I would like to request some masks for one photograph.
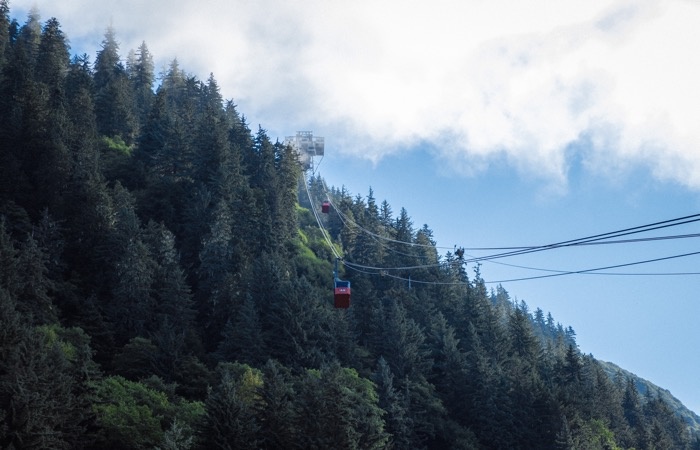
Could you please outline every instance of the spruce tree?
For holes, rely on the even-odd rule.
[[[300,379],[298,387],[298,398],[301,409],[300,422],[297,426],[300,431],[300,447],[308,448],[380,449],[384,447],[389,437],[384,429],[383,412],[377,404],[378,400],[372,381],[359,377],[355,370],[343,368],[335,363],[318,371],[309,371]]]
[[[139,123],[144,123],[149,113],[154,98],[153,87],[155,79],[153,58],[144,40],[135,52],[130,53],[127,62],[126,70],[132,86],[135,104],[138,113]]]
[[[290,371],[274,360],[268,360],[262,368],[263,376],[263,385],[258,391],[261,401],[255,412],[260,424],[260,434],[261,447],[266,449],[283,448],[301,448],[300,443],[301,439],[296,424],[303,419],[298,416],[300,412],[296,404],[297,396],[294,386],[294,380]]]
[[[119,51],[119,45],[116,40],[115,30],[110,26],[105,34],[101,49],[98,53],[95,61],[94,76],[96,93],[95,108],[98,130],[102,135],[112,138],[118,137],[129,146],[133,143],[137,130],[137,125],[134,101],[132,91],[126,70],[120,60]]]
[[[4,448],[81,448],[89,444],[84,433],[92,421],[87,396],[89,392],[86,384],[94,373],[94,368],[91,363],[87,337],[79,330],[66,332],[58,326],[33,326],[16,310],[17,300],[0,284],[0,446]]]
[[[389,366],[384,358],[380,357],[378,361],[376,370],[372,378],[377,387],[377,392],[379,400],[378,404],[386,413],[385,420],[387,433],[391,434],[390,445],[398,450],[412,448],[412,443],[410,438],[413,425],[412,421],[408,416],[408,399],[394,387],[394,377]]]
[[[225,372],[221,381],[210,393],[206,402],[206,416],[201,437],[207,447],[234,450],[243,449],[256,449],[258,445],[258,433],[259,425],[255,416],[252,412],[253,405],[246,402],[240,386],[231,373]]]
[[[465,390],[467,383],[466,379],[468,372],[466,361],[466,356],[459,347],[459,341],[456,337],[454,329],[448,324],[446,319],[439,311],[431,321],[431,330],[428,336],[434,362],[433,370],[431,372],[431,380],[435,386],[445,406],[451,414],[458,415],[465,406],[467,401],[467,394]]]
[[[3,73],[7,60],[7,56],[6,54],[10,46],[10,32],[11,20],[9,15],[10,11],[8,0],[0,0],[0,85],[3,81],[4,77]]]
[[[258,311],[254,301],[249,294],[233,318],[231,316],[223,329],[222,336],[223,338],[219,344],[217,352],[217,356],[225,361],[237,361],[258,366],[264,361],[267,354]]]

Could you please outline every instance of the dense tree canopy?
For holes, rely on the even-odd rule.
[[[108,28],[93,65],[85,55],[70,58],[67,40],[55,18],[43,22],[35,9],[22,25],[11,18],[7,0],[0,0],[0,448],[341,448],[345,449],[540,448],[700,448],[697,437],[655,392],[640,393],[631,379],[606,373],[598,361],[578,350],[573,329],[556,323],[552,316],[511,299],[501,286],[489,291],[476,266],[472,276],[459,249],[440,256],[428,225],[417,226],[403,207],[396,217],[387,201],[379,203],[370,187],[367,198],[325,185],[322,177],[303,173],[294,149],[272,140],[261,126],[253,133],[233,102],[223,99],[213,74],[205,81],[187,73],[173,60],[156,90],[153,58],[145,42],[122,58],[114,28]],[[352,308],[333,309],[331,286],[336,253],[348,264],[339,274],[352,282]],[[404,267],[390,273],[349,270],[353,267]],[[320,215],[320,202],[331,198],[334,210]]]

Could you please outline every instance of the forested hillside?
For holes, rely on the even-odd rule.
[[[271,140],[262,127],[253,132],[233,102],[223,98],[214,76],[202,81],[173,63],[158,76],[146,43],[122,55],[114,29],[108,29],[93,63],[87,55],[71,56],[67,38],[56,19],[42,20],[36,10],[20,23],[11,17],[8,0],[0,0],[0,448],[323,449],[378,448],[699,449],[700,441],[659,396],[640,394],[632,379],[619,372],[610,376],[599,362],[578,350],[573,329],[556,322],[552,315],[513,300],[504,289],[487,290],[477,268],[467,267],[459,250],[439,256],[429,226],[416,227],[405,208],[395,214],[388,202],[327,186],[321,177],[303,172],[293,149]],[[333,308],[333,266],[337,252],[348,265],[339,275],[352,282],[352,306],[348,309]],[[418,267],[386,276],[360,267]],[[329,197],[335,208],[320,215],[320,203]],[[316,214],[330,237],[323,235]],[[410,275],[422,283],[404,281]]]

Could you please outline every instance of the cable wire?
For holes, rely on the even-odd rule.
[[[538,276],[526,277],[503,280],[490,281],[489,283],[500,283],[531,280],[536,279],[548,278],[566,275],[583,274],[596,274],[601,275],[604,273],[596,273],[600,271],[643,264],[691,256],[700,254],[700,251],[663,257],[628,263],[607,266],[589,269],[573,271],[564,271],[564,272]],[[608,273],[607,274],[612,275],[612,273]]]
[[[507,279],[486,282],[491,284],[539,279],[578,274],[632,276],[649,275],[653,276],[674,275],[700,275],[700,272],[636,273],[603,272],[612,269],[632,266],[697,255],[699,251],[627,263],[574,271],[537,268],[510,264],[494,260],[508,257],[565,247],[643,242],[700,237],[700,233],[629,239],[609,240],[614,238],[672,227],[700,221],[700,213],[686,216],[584,237],[540,246],[503,247],[475,247],[466,249],[471,251],[478,250],[510,250],[512,251],[479,257],[469,255],[469,259],[458,260],[460,264],[471,263],[479,263],[483,261],[524,269],[551,272],[545,275]],[[442,282],[418,280],[395,275],[389,272],[444,267],[445,263],[426,264],[394,267],[371,266],[345,261],[336,251],[313,204],[307,183],[304,184],[318,224],[325,238],[335,255],[345,267],[360,273],[385,276],[412,283],[441,285],[464,284],[464,282]],[[324,180],[319,177],[328,201],[333,207],[344,227],[349,227],[348,223],[374,238],[378,242],[383,241],[408,245],[413,247],[450,248],[391,239],[366,229],[344,214],[333,202]],[[418,257],[418,255],[405,255]]]
[[[659,240],[700,237],[700,234],[693,234],[622,240],[607,240],[613,238],[671,227],[700,221],[700,213],[682,217],[624,229],[545,245],[531,246],[491,247],[463,247],[464,250],[473,251],[498,250],[512,250],[508,252],[473,258],[464,262],[476,262],[541,251],[565,247],[592,245],[618,244]],[[329,202],[337,212],[341,221],[346,228],[349,222],[361,231],[380,240],[417,247],[425,247],[439,249],[451,249],[455,247],[441,247],[436,245],[422,244],[397,240],[370,231],[358,224],[345,214],[333,202],[325,181],[321,178],[321,183]]]
[[[700,214],[693,215],[654,223],[601,234],[541,246],[537,246],[521,250],[496,254],[477,258],[478,261],[482,261],[536,252],[558,248],[585,245],[590,245],[599,241],[606,239],[650,231],[691,223],[700,221]]]
[[[324,238],[329,246],[331,251],[338,260],[343,260],[339,254],[336,250],[328,233],[323,226],[322,222],[314,205],[308,186],[308,184],[304,176],[302,175],[303,181],[307,194],[311,207],[311,209],[315,217],[320,230]]]

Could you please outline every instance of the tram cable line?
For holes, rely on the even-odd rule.
[[[437,249],[438,247],[432,244],[424,244],[402,241],[386,237],[368,230],[360,225],[347,215],[339,208],[335,205],[331,199],[332,197],[328,191],[325,181],[322,178],[321,181],[327,201],[333,208],[344,227],[347,228],[355,227],[365,234],[369,236],[379,245],[384,249],[391,253],[412,258],[420,258],[420,256],[403,252],[389,246],[388,243],[396,243],[415,247],[433,249]],[[433,264],[432,267],[439,265],[440,264]]]
[[[700,221],[700,213],[695,215],[649,224],[587,237],[540,246],[533,247],[529,249],[502,253],[477,258],[479,261],[483,261],[500,258],[560,248],[586,245],[590,245],[594,243],[611,243],[611,241],[604,241],[602,240],[618,237],[661,229]]]
[[[308,183],[302,174],[304,184],[311,207],[311,210],[316,220],[320,230],[326,242],[334,255],[337,259],[342,259],[337,251],[327,230],[323,227],[322,222],[315,207],[308,187]]]
[[[544,275],[515,278],[503,280],[489,281],[488,284],[529,280],[554,277],[558,276],[579,274],[592,275],[637,276],[667,276],[700,275],[700,272],[660,272],[638,273],[604,272],[602,271],[612,269],[632,266],[698,255],[700,255],[700,251],[698,251],[632,262],[579,270],[562,270],[538,268],[514,265],[500,262],[500,264],[518,268],[539,271],[551,272],[550,274]],[[435,267],[444,267],[450,263],[426,266],[409,266],[398,268],[388,268],[369,266],[345,261],[344,265],[351,269],[362,273],[386,276],[415,283],[425,283],[429,284],[434,282],[421,281],[411,278],[407,278],[392,274],[390,270],[396,269],[407,270]],[[461,283],[433,283],[436,284],[463,284]]]
[[[700,237],[700,233],[671,235],[642,238],[613,240],[604,240],[596,235],[596,239],[582,238],[570,241],[565,241],[566,245],[552,244],[541,246],[493,247],[463,248],[467,250],[520,250],[507,254],[501,254],[479,257],[468,254],[469,258],[464,260],[465,263],[476,263],[484,261],[506,266],[530,270],[559,273],[566,273],[571,271],[531,267],[507,263],[495,260],[508,256],[513,256],[551,249],[578,246],[606,245],[611,244],[622,244],[668,240],[695,238]],[[405,256],[420,257],[395,250],[381,243],[381,240],[415,246],[419,246],[435,248],[450,248],[448,247],[431,246],[390,239],[372,232],[353,221],[339,209],[333,205],[344,226],[348,226],[347,222],[351,222],[354,226],[369,235],[380,245],[390,251]],[[696,219],[629,232],[627,228],[624,234],[614,234],[619,232],[605,233],[611,235],[609,238],[648,231],[695,222],[700,219]],[[433,264],[397,267],[377,267],[365,266],[365,268],[377,270],[406,270],[439,267],[439,263]],[[656,223],[632,228],[634,229],[648,227],[659,224]],[[681,218],[658,223],[671,222],[686,218]],[[683,274],[694,274],[694,272],[683,272]]]
[[[347,268],[356,272],[371,275],[381,275],[411,282],[411,278],[405,278],[389,274],[385,271],[392,270],[409,270],[413,269],[444,268],[447,263],[430,264],[400,267],[387,268],[383,267],[373,267],[349,262],[340,257],[333,248],[333,252],[337,259]],[[381,243],[381,240],[387,240],[403,244],[413,244],[402,241],[393,240],[369,231],[364,228],[345,215],[342,211],[333,204],[331,198],[324,181],[321,179],[324,190],[328,202],[332,205],[334,210],[338,215],[344,227],[348,227],[348,222],[370,235],[374,240],[387,249],[405,256],[415,257],[417,256],[397,251]],[[308,187],[308,183],[305,183],[306,192],[315,217],[324,237],[329,246],[334,247],[316,209]],[[462,282],[458,283],[446,282],[429,282],[417,280],[416,279],[415,283],[451,284],[463,284]],[[416,244],[423,247],[437,248],[436,246],[432,246]]]
[[[700,272],[650,272],[646,273],[606,272],[609,270],[698,255],[700,252],[692,252],[626,263],[579,270],[561,270],[530,267],[506,263],[496,260],[503,258],[558,248],[611,244],[623,244],[693,238],[700,237],[700,233],[695,233],[628,239],[610,240],[615,238],[692,223],[700,221],[700,213],[686,216],[584,237],[541,246],[503,247],[482,247],[468,248],[468,250],[513,250],[513,251],[478,257],[470,255],[468,259],[456,260],[461,264],[487,262],[528,270],[548,272],[548,274],[491,281],[485,283],[489,284],[531,280],[578,274],[585,275],[629,276],[669,276],[700,275]],[[334,251],[335,255],[346,268],[359,273],[384,276],[414,284],[455,285],[465,284],[462,282],[450,282],[428,281],[401,276],[391,272],[435,268],[443,268],[451,263],[422,264],[393,267],[374,266],[345,261]],[[354,226],[377,241],[393,242],[414,247],[449,248],[396,240],[378,234],[364,228],[342,212],[332,201],[324,181],[321,179],[328,201],[333,207],[344,227]],[[316,211],[312,207],[319,226],[331,246],[330,237]],[[314,204],[307,186],[306,187],[310,203]],[[403,255],[408,256],[421,257],[417,255]],[[385,248],[394,251],[389,246]]]
[[[511,250],[513,251],[477,257],[472,255],[463,262],[470,263],[486,261],[497,262],[492,260],[508,257],[558,248],[595,245],[622,244],[663,240],[682,239],[700,237],[700,233],[630,239],[608,240],[618,237],[661,229],[700,221],[700,214],[687,216],[624,229],[551,244],[535,246],[493,247],[462,247],[462,249],[471,251],[480,250]],[[338,214],[344,226],[348,227],[348,222],[363,232],[377,239],[416,247],[429,247],[439,249],[452,248],[401,241],[385,237],[366,229],[352,220],[333,204],[325,184],[322,180],[325,192],[328,196],[329,200]],[[548,271],[551,269],[539,269],[533,268],[533,270],[543,270]],[[401,267],[395,269],[405,269],[410,267]],[[528,267],[519,266],[523,269]],[[392,251],[397,251],[388,247]],[[415,256],[403,254],[407,256]]]
[[[442,247],[434,245],[402,241],[377,234],[365,228],[358,224],[344,213],[332,202],[332,196],[328,191],[325,180],[321,179],[321,181],[326,197],[337,213],[340,218],[342,223],[347,227],[347,222],[350,222],[355,227],[359,229],[363,232],[378,239],[388,242],[406,245],[414,247],[420,247],[440,249],[451,249],[454,247]],[[406,256],[412,256],[411,254]]]
[[[700,255],[700,251],[651,259],[601,267],[579,270],[559,270],[530,268],[533,270],[543,270],[553,272],[552,274],[536,276],[488,281],[484,281],[485,284],[500,284],[508,282],[513,282],[524,281],[570,275],[596,275],[619,276],[693,276],[700,275],[700,272],[654,272],[638,273],[616,272],[603,272],[603,270],[607,270],[644,264],[674,259],[696,255]],[[428,281],[395,275],[388,272],[360,270],[361,265],[347,264],[351,270],[366,274],[384,276],[409,283],[429,285],[461,285],[466,284],[463,282],[450,282]]]
[[[680,220],[699,216],[695,215],[641,226],[569,241],[563,241],[567,245],[555,244],[540,246],[512,247],[521,250],[545,249],[575,246],[614,244],[646,242],[665,240],[693,238],[700,237],[700,233],[664,236],[608,241],[601,241],[602,237],[609,235],[613,237],[625,235],[634,233],[642,232],[695,222],[700,219],[689,220],[678,222]],[[486,261],[502,265],[518,268],[538,271],[553,272],[559,274],[568,273],[572,271],[530,267],[526,266],[511,264],[495,260],[494,255],[481,257],[476,257],[469,254],[469,258],[464,260],[465,263],[470,263]],[[439,264],[416,265],[412,266],[390,267],[363,266],[364,269],[390,271],[388,270],[405,270],[431,268],[441,266]],[[379,238],[383,237],[364,229],[359,225],[355,223],[355,226],[365,231],[374,237]],[[531,253],[529,252],[513,252],[513,255]],[[341,221],[347,227],[347,223],[341,217]],[[683,272],[691,275],[694,272]],[[338,210],[340,216],[343,213]],[[505,255],[499,255],[499,257],[505,257]],[[395,241],[397,242],[406,243],[402,241]],[[355,265],[356,269],[360,265]],[[596,238],[594,241],[590,238]],[[494,250],[499,247],[493,247]],[[403,254],[407,256],[415,256]]]
[[[347,309],[350,305],[351,293],[351,282],[346,280],[339,279],[338,274],[338,264],[343,261],[340,254],[336,250],[328,232],[324,227],[312,200],[308,185],[306,178],[302,175],[303,180],[312,211],[323,235],[332,252],[336,258],[333,274],[334,280],[334,307],[337,308]]]
[[[628,243],[647,242],[666,240],[684,239],[700,237],[700,232],[694,234],[674,235],[631,239],[610,241],[583,243],[580,246]],[[700,275],[700,272],[676,272],[660,273],[654,272],[640,273],[600,272],[592,274],[603,275],[638,276],[646,275],[651,276],[660,276],[667,275],[671,276],[690,275]],[[494,259],[485,261],[490,263],[510,267],[521,269],[544,272],[561,273],[570,271],[535,267],[526,266],[499,261]],[[468,255],[470,259],[478,260],[478,258],[472,255]]]
[[[564,275],[585,274],[608,275],[619,275],[614,273],[607,273],[603,272],[597,273],[600,271],[632,266],[656,262],[674,259],[696,255],[700,255],[700,251],[686,253],[663,257],[650,259],[628,263],[607,266],[589,269],[573,271],[567,271],[559,273],[529,277],[516,278],[504,280],[491,281],[490,283],[500,283],[520,281],[555,277]]]
[[[532,246],[488,247],[459,247],[465,250],[471,251],[502,250],[511,250],[511,252],[502,253],[480,257],[472,257],[474,261],[465,262],[475,262],[479,260],[485,260],[564,247],[576,246],[618,244],[659,240],[691,238],[700,237],[700,233],[692,234],[664,236],[622,240],[607,240],[617,237],[646,232],[700,221],[700,214],[686,216],[619,230],[560,242],[551,244]],[[339,216],[343,225],[347,227],[349,222],[361,231],[378,239],[389,242],[402,244],[414,247],[425,247],[439,249],[451,249],[455,247],[449,247],[402,241],[386,237],[366,229],[354,221],[333,204],[332,197],[329,192],[325,180],[321,179],[323,188],[328,200],[334,208]]]

